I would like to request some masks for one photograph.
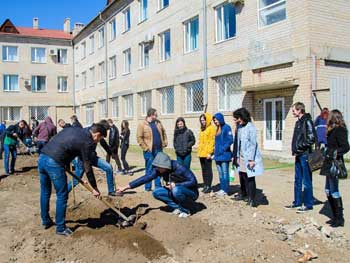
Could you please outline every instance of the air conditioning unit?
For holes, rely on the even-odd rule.
[[[229,0],[229,2],[235,4],[235,5],[238,4],[244,5],[245,0]]]
[[[51,56],[57,56],[57,49],[50,49],[49,54]]]
[[[144,41],[142,42],[147,43],[153,43],[154,41],[154,35],[150,34],[146,34],[145,37]]]
[[[27,89],[31,88],[31,84],[30,80],[25,80],[24,83],[25,88],[27,88]]]

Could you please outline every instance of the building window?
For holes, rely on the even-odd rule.
[[[147,111],[150,107],[151,109],[152,101],[152,95],[151,91],[146,91],[148,92],[144,92],[140,93],[141,103],[141,114],[142,116],[146,116],[147,115]]]
[[[276,23],[286,19],[286,0],[259,0],[259,27],[262,27]]]
[[[131,72],[131,50],[130,48],[128,49],[123,52],[124,54],[124,74],[127,74]]]
[[[86,42],[84,41],[81,45],[81,59],[85,59],[86,57]]]
[[[82,89],[88,88],[87,87],[87,75],[86,71],[85,71],[81,73],[82,83]]]
[[[78,54],[79,49],[78,46],[75,48],[74,57],[75,64],[78,64],[79,60],[78,62],[79,58],[79,52]]]
[[[31,62],[34,63],[46,63],[46,49],[44,48],[31,48]]]
[[[150,45],[145,43],[141,43],[140,46],[140,68],[145,68],[149,66],[149,57]]]
[[[68,78],[64,76],[59,76],[58,79],[58,92],[67,92],[68,90],[68,84],[67,80]]]
[[[58,49],[57,52],[57,62],[61,64],[68,64],[68,62],[67,49]]]
[[[117,118],[115,117],[119,117],[119,98],[117,97],[115,98],[113,98],[112,101],[112,117]]]
[[[148,0],[139,0],[139,22],[141,22],[148,19]]]
[[[126,32],[130,30],[131,26],[131,13],[130,8],[128,8],[123,12],[124,18],[124,32]]]
[[[215,9],[216,17],[216,41],[219,42],[234,37],[236,34],[236,11],[234,5],[231,3],[226,3],[222,5],[221,5]]]
[[[270,99],[265,99],[264,102],[264,149],[271,150],[282,150],[282,141],[283,137],[284,121],[285,118],[284,113],[285,109],[284,104],[284,98],[274,98]]]
[[[100,118],[108,116],[107,115],[107,105],[106,100],[102,100],[99,102],[100,106]]]
[[[106,63],[102,62],[100,63],[99,64],[99,74],[100,72],[99,76],[99,80],[100,82],[104,82],[105,78],[105,64]]]
[[[109,22],[110,34],[110,41],[114,40],[116,37],[117,30],[116,25],[116,19],[114,18],[113,20]]]
[[[2,107],[2,120],[9,121],[18,121],[22,118],[21,117],[20,113],[21,107]]]
[[[203,81],[201,80],[185,84],[186,94],[186,112],[188,113],[199,112],[203,110]]]
[[[93,124],[94,122],[94,104],[88,104],[90,105],[86,105],[86,125],[88,125],[88,126]]]
[[[170,34],[170,30],[164,32],[159,35],[160,41],[160,61],[165,61],[170,59],[171,55],[171,43]]]
[[[89,54],[93,54],[95,50],[95,39],[94,35],[93,35],[89,37],[90,47]]]
[[[159,10],[160,10],[169,6],[169,1],[171,0],[158,0],[158,4]]]
[[[3,91],[19,91],[18,76],[19,75],[3,75]]]
[[[104,46],[105,38],[105,33],[104,28],[102,28],[98,31],[99,33],[99,48],[102,48]]]
[[[49,107],[47,106],[37,106],[35,107],[29,107],[30,109],[30,116],[33,117],[39,121],[43,121],[48,115],[48,111]]]
[[[109,78],[111,79],[116,78],[116,56],[111,57],[109,59],[110,65],[109,69],[110,67]]]
[[[31,84],[32,88],[32,92],[45,92],[46,90],[46,76],[32,76]]]
[[[18,47],[14,46],[3,46],[2,49],[2,60],[5,61],[10,62],[14,62],[18,61]]]
[[[200,18],[196,17],[184,23],[184,47],[185,53],[187,53],[195,50],[198,49],[199,28],[199,19]]]
[[[80,88],[80,79],[78,73],[75,77],[75,89],[77,92]]]
[[[241,73],[237,73],[229,75],[220,77],[215,79],[217,87],[218,101],[218,111],[232,111],[241,107],[242,107],[243,94],[241,86]]]
[[[164,114],[173,114],[174,112],[174,87],[168,87],[160,89],[161,99],[161,113]]]
[[[133,94],[128,95],[124,96],[125,110],[125,117],[133,117],[134,113],[133,106]]]
[[[90,87],[93,87],[95,84],[95,67],[91,67],[89,70],[90,74]]]

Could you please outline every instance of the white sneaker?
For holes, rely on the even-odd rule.
[[[181,211],[178,209],[176,209],[172,211],[173,216],[174,215],[178,215],[181,214]]]
[[[179,218],[186,218],[190,216],[190,214],[185,212],[181,212],[179,215]]]
[[[227,193],[225,191],[221,190],[217,192],[216,195],[218,197],[223,197],[227,195]]]

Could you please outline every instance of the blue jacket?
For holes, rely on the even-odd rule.
[[[221,128],[221,132],[220,134],[215,136],[215,140],[214,159],[216,161],[231,161],[232,157],[231,146],[233,143],[233,137],[231,127],[225,123],[223,114],[219,113],[214,114],[214,118],[218,120],[220,124]]]
[[[151,171],[143,176],[130,182],[129,185],[131,188],[135,188],[148,182],[150,182],[155,179],[159,176],[163,177],[165,182],[174,182],[178,186],[182,186],[190,189],[198,194],[198,187],[196,178],[192,171],[181,165],[176,161],[172,159],[171,164],[172,169],[167,173],[159,174],[154,166]]]
[[[6,126],[4,124],[0,124],[0,136],[4,134],[6,129]]]
[[[318,116],[315,121],[314,123],[317,135],[317,140],[319,144],[327,144],[327,120],[322,118],[319,116]]]

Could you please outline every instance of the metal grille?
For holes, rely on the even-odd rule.
[[[43,121],[48,115],[48,111],[49,107],[47,106],[37,106],[35,107],[29,107],[30,109],[30,116],[33,117],[39,121]]]
[[[77,117],[79,121],[80,119],[80,106],[75,106],[75,114]]]
[[[228,75],[222,76],[215,79],[216,80],[218,96],[218,111],[232,111],[238,108],[242,107],[243,93],[241,86],[241,73],[236,73]]]
[[[142,116],[146,116],[147,115],[147,111],[150,107],[151,109],[152,101],[152,95],[151,91],[146,91],[148,92],[144,92],[140,93],[141,103],[141,114]]]
[[[88,104],[90,105],[86,105],[86,125],[92,125],[94,122],[94,104]]]
[[[124,95],[125,109],[125,116],[128,117],[133,117],[134,112],[133,107],[133,94],[125,96]]]
[[[19,121],[20,119],[20,111],[21,107],[2,107],[2,120],[9,121]]]
[[[164,114],[173,114],[174,112],[174,87],[167,87],[159,90],[161,95],[161,113]]]
[[[193,112],[198,112],[202,111],[203,107],[203,81],[201,80],[185,84],[186,92],[186,112],[190,113]]]
[[[100,118],[102,118],[106,117],[107,113],[107,107],[106,100],[102,100],[98,103],[100,103]]]
[[[119,117],[119,97],[115,97],[117,98],[113,98],[112,101],[112,117]]]

